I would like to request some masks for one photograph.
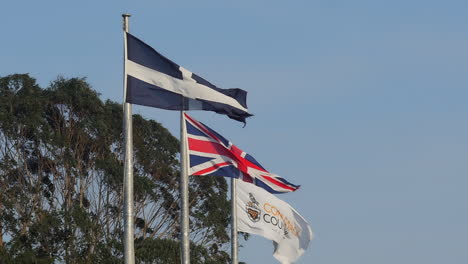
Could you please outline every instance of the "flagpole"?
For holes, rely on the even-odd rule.
[[[185,111],[180,111],[180,151],[181,169],[180,182],[181,204],[181,252],[182,250],[181,259],[181,264],[190,264],[190,251],[189,228],[189,206],[188,201],[189,197],[188,184],[188,161],[186,135],[186,127],[184,115]],[[184,101],[182,98],[182,106],[184,105]]]
[[[237,180],[235,178],[231,178],[231,254],[232,264],[238,264],[238,244],[237,223],[237,203],[236,205],[237,199],[237,183],[236,185]]]
[[[123,80],[124,92],[124,113],[123,117],[124,129],[125,154],[124,161],[124,179],[123,183],[124,201],[123,205],[124,209],[123,211],[124,229],[124,264],[135,264],[134,239],[134,228],[133,195],[133,142],[132,119],[132,106],[130,103],[126,103],[127,77],[126,67],[127,55],[127,47],[126,34],[124,34],[124,76]],[[124,32],[128,32],[129,25],[128,21],[131,14],[122,14],[123,20],[123,28]]]

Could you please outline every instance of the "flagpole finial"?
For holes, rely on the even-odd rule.
[[[126,32],[128,32],[129,28],[128,27],[129,22],[128,24],[129,17],[131,17],[131,14],[125,13],[123,15],[122,13],[123,23],[123,30]]]

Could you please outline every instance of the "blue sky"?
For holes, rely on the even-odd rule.
[[[237,87],[247,90],[249,109],[254,115],[246,127],[214,113],[193,112],[193,116],[214,128],[255,157],[268,169],[303,187],[295,193],[280,196],[301,213],[313,227],[315,237],[309,249],[297,263],[318,263],[323,264],[468,263],[468,133],[468,1],[385,1],[381,0],[365,1],[210,1],[37,1],[2,1],[2,39],[0,46],[0,75],[28,72],[45,86],[59,75],[67,77],[85,77],[106,100],[122,101],[122,48],[121,13],[131,12],[130,31],[179,64],[223,88]],[[240,251],[240,259],[251,263],[274,263],[272,242],[253,236]],[[135,106],[134,112],[156,120],[178,135],[178,113]]]

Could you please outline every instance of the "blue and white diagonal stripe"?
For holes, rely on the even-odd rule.
[[[126,102],[153,107],[171,110],[200,110],[213,111],[222,114],[226,114],[231,118],[245,123],[245,118],[252,116],[248,112],[246,101],[247,92],[240,89],[221,89],[163,56],[151,47],[127,32],[127,51],[126,65],[127,79],[127,85]]]

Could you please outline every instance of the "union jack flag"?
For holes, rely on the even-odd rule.
[[[279,176],[269,172],[265,169],[251,156],[237,147],[213,130],[202,123],[197,121],[185,113],[185,118],[187,133],[188,150],[190,158],[190,166],[189,175],[219,176],[235,178],[239,178],[246,182],[252,183],[266,190],[271,193],[280,193],[291,192],[296,190],[301,186],[292,184]]]

